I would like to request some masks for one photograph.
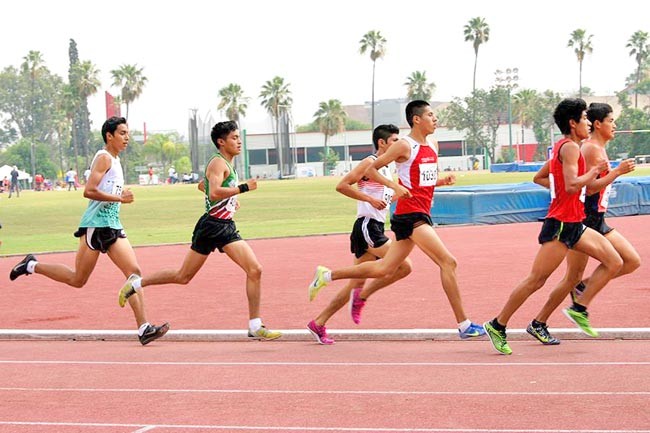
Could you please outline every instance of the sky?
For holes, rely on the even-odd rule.
[[[49,70],[67,79],[69,39],[76,39],[80,60],[91,60],[100,71],[101,90],[88,100],[94,129],[99,129],[105,119],[104,90],[119,95],[119,89],[112,87],[110,71],[124,64],[137,64],[149,80],[141,96],[130,107],[129,126],[141,130],[145,121],[149,132],[177,131],[186,137],[190,110],[195,108],[202,119],[226,120],[217,109],[219,90],[231,83],[239,84],[250,99],[248,111],[240,126],[250,133],[269,133],[272,121],[260,104],[259,94],[264,83],[276,76],[283,77],[292,92],[294,125],[310,123],[321,102],[336,98],[346,105],[356,105],[371,101],[372,63],[368,54],[359,54],[360,40],[369,30],[378,30],[387,41],[385,57],[376,62],[375,100],[406,97],[406,79],[415,71],[425,71],[428,80],[437,86],[432,101],[445,101],[470,95],[475,54],[471,43],[464,41],[463,29],[472,17],[483,17],[490,27],[490,39],[478,49],[477,87],[487,89],[495,83],[495,70],[518,67],[519,87],[568,93],[577,92],[579,72],[575,53],[567,45],[572,31],[581,27],[592,35],[593,52],[583,61],[583,83],[597,95],[611,95],[624,87],[625,79],[636,67],[625,45],[636,30],[650,31],[650,3],[628,0],[571,2],[555,0],[538,1],[474,0],[400,2],[385,0],[273,1],[139,0],[102,2],[82,0],[8,0],[3,3],[3,19],[0,28],[0,68],[20,65],[30,49],[40,51]]]

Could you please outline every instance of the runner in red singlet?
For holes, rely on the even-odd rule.
[[[378,157],[366,174],[374,180],[393,189],[398,199],[395,212],[391,219],[391,228],[395,235],[396,242],[392,242],[383,260],[362,263],[351,267],[331,271],[323,266],[318,266],[315,276],[309,288],[310,293],[316,293],[323,287],[333,280],[357,278],[389,278],[395,273],[399,266],[409,255],[416,245],[439,267],[442,285],[454,313],[461,338],[477,337],[485,334],[483,328],[469,320],[463,309],[456,276],[457,261],[434,231],[430,213],[435,186],[452,185],[456,181],[453,175],[438,179],[437,155],[437,142],[428,142],[427,137],[433,133],[437,127],[437,118],[426,101],[416,100],[406,105],[406,118],[411,128],[409,135],[395,143],[382,155]],[[396,161],[399,184],[385,178],[377,173],[377,169],[387,165]]]
[[[513,353],[506,340],[506,325],[513,314],[533,293],[543,286],[549,276],[554,272],[564,259],[569,249],[575,249],[599,260],[600,264],[589,280],[588,289],[597,292],[618,272],[622,265],[622,260],[611,244],[599,233],[583,224],[585,186],[594,180],[600,172],[607,168],[607,161],[601,158],[587,171],[585,167],[585,161],[580,151],[579,143],[588,137],[590,124],[586,114],[586,103],[581,99],[564,99],[556,108],[553,119],[565,137],[554,144],[551,160],[536,174],[535,178],[548,177],[548,185],[551,191],[551,203],[538,238],[541,246],[534,261],[530,274],[514,289],[505,305],[497,317],[483,325],[495,349],[504,355]],[[597,336],[597,332],[590,327],[585,304],[577,304],[565,311],[566,315],[588,335]]]
[[[640,266],[640,256],[627,239],[619,232],[608,226],[605,219],[612,183],[616,178],[635,169],[634,158],[624,160],[614,169],[607,168],[599,174],[596,179],[588,184],[584,206],[586,216],[582,223],[603,235],[612,244],[623,260],[623,265],[615,278],[632,272]],[[592,290],[588,293],[584,292],[588,279],[582,280],[589,256],[576,250],[570,250],[567,255],[567,268],[564,277],[552,291],[546,303],[526,330],[544,344],[559,344],[559,340],[551,335],[546,328],[546,323],[552,313],[562,302],[575,286],[573,299],[586,307],[596,293]],[[585,159],[587,170],[597,165],[601,158],[609,161],[606,150],[607,143],[614,138],[616,126],[611,105],[603,103],[591,103],[586,115],[591,123],[591,136],[581,145],[581,152]],[[544,179],[537,183],[544,185],[548,177]]]

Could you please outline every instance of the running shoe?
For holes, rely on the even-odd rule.
[[[257,331],[253,331],[249,329],[248,333],[248,337],[257,340],[274,340],[279,338],[282,336],[282,332],[268,330],[263,324]]]
[[[598,337],[599,335],[595,329],[591,328],[588,317],[588,311],[581,312],[577,311],[572,307],[563,309],[564,314],[575,324],[587,335],[593,337]]]
[[[19,263],[14,266],[10,272],[10,280],[14,280],[22,275],[27,275],[31,274],[27,271],[27,266],[30,261],[35,261],[36,257],[31,254],[27,254]]]
[[[511,355],[512,351],[507,342],[507,336],[505,330],[501,331],[494,328],[490,322],[486,322],[482,325],[493,346],[497,351],[501,353],[507,355]]]
[[[570,293],[572,302],[577,304],[577,299],[582,295],[586,287],[584,283],[581,280],[572,290]]]
[[[328,267],[321,266],[317,266],[315,275],[309,287],[309,297],[310,301],[313,301],[321,289],[329,283],[325,281],[324,276],[325,272],[329,271]]]
[[[539,322],[535,323],[531,322],[527,327],[526,330],[530,335],[534,337],[544,345],[556,345],[560,344],[560,340],[552,336],[548,330],[547,325]]]
[[[163,325],[159,326],[149,324],[142,335],[139,336],[139,339],[142,345],[145,345],[165,335],[169,329],[169,323],[164,323]]]
[[[468,328],[464,332],[459,330],[459,335],[461,339],[465,339],[479,337],[485,335],[486,333],[485,329],[480,325],[476,324],[472,322]]]
[[[118,293],[118,304],[120,307],[124,307],[128,298],[136,293],[135,289],[132,286],[133,281],[141,277],[136,274],[132,274],[126,281]]]
[[[350,295],[349,308],[352,320],[355,324],[359,324],[361,319],[361,311],[365,305],[366,301],[359,297],[362,290],[362,288],[356,288],[351,291]]]
[[[325,328],[327,327],[316,324],[314,320],[313,320],[308,323],[307,327],[310,332],[316,339],[319,344],[324,345],[330,345],[335,343],[335,340],[329,337]]]

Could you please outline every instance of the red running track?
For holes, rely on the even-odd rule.
[[[7,273],[20,257],[3,257],[0,261],[0,279],[6,295],[0,298],[0,329],[134,329],[133,317],[128,308],[120,309],[117,305],[116,293],[124,279],[107,257],[101,257],[95,272],[84,289],[74,289],[35,275],[9,281]],[[437,232],[458,260],[458,278],[466,311],[473,321],[482,322],[495,316],[516,284],[527,275],[538,248],[537,237],[540,223],[524,223],[487,226],[438,227]],[[352,262],[347,235],[322,236],[253,240],[249,241],[263,266],[262,316],[266,324],[274,329],[304,329],[307,322],[318,314],[344,282],[336,282],[324,289],[314,302],[308,303],[307,288],[317,263],[333,267],[347,266]],[[188,286],[171,285],[147,288],[146,297],[149,320],[158,323],[169,320],[173,329],[246,329],[248,316],[243,272],[223,255],[215,252]],[[437,267],[416,249],[412,255],[415,270],[408,277],[372,297],[365,308],[361,327],[368,329],[425,328],[455,328],[454,318],[441,287]],[[646,263],[650,257],[650,216],[610,218],[609,223],[630,239],[641,255],[643,264],[635,273],[612,281],[597,298],[590,310],[593,325],[597,327],[650,327],[650,285]],[[189,245],[136,248],[144,275],[166,267],[178,268]],[[541,290],[530,298],[511,320],[510,327],[524,328],[545,300],[553,283],[559,280],[563,271],[563,265]],[[329,322],[329,329],[345,329],[354,327],[346,311],[342,311]],[[74,265],[74,253],[38,255],[40,260]],[[558,310],[549,321],[551,327],[573,327]]]
[[[327,348],[306,342],[246,342],[153,344],[144,348],[123,342],[70,342],[2,341],[0,347],[0,433],[144,432],[161,433],[193,432],[419,432],[628,433],[650,432],[650,413],[645,409],[650,395],[650,345],[644,341],[589,340],[546,348],[534,342],[512,342],[516,353],[508,358],[492,352],[485,341],[457,342],[344,342]]]

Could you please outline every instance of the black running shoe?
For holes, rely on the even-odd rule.
[[[31,261],[35,261],[36,259],[34,255],[28,254],[23,260],[13,267],[10,273],[10,280],[14,280],[22,275],[30,275],[27,271],[27,264]]]
[[[142,345],[145,345],[165,335],[169,329],[169,323],[165,323],[160,326],[153,325],[149,324],[143,334],[138,337]]]
[[[536,323],[531,322],[526,329],[529,334],[534,337],[544,345],[556,345],[560,344],[560,340],[552,336],[548,330],[547,325],[539,322]]]

